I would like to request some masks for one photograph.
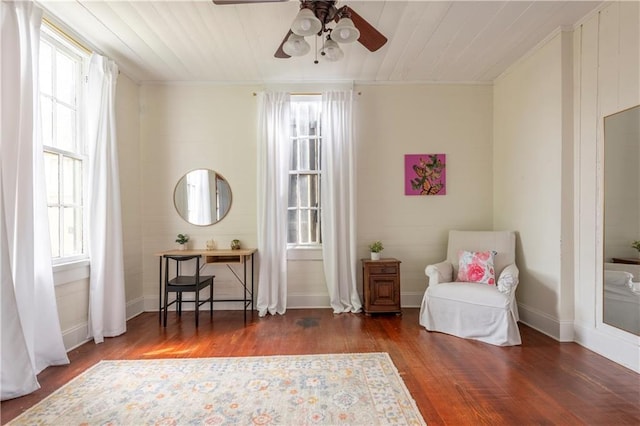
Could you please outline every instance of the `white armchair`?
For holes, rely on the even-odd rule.
[[[515,295],[519,272],[515,262],[515,233],[511,231],[450,231],[447,252],[447,260],[426,267],[425,272],[429,279],[429,284],[422,301],[420,316],[420,324],[430,331],[436,331],[464,338],[473,339],[500,346],[520,345],[521,340],[517,322],[519,318]],[[458,253],[462,250],[477,252],[488,251],[496,252],[493,258],[494,269],[497,282],[493,285],[471,282],[457,282],[459,266]]]

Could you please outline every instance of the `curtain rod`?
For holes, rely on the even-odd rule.
[[[75,39],[68,34],[62,29],[57,25],[45,17],[41,20],[57,32],[60,36],[64,38],[78,48],[90,55],[94,52],[85,46]]]

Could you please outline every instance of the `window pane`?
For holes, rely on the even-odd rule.
[[[53,119],[52,100],[47,97],[41,96],[41,102],[42,134],[42,138],[44,146],[53,146]]]
[[[64,225],[63,232],[63,256],[70,256],[80,254],[82,253],[82,208],[76,207],[64,207],[64,216],[63,220]]]
[[[300,227],[299,231],[300,243],[307,244],[313,241],[316,238],[311,238],[312,231],[313,227],[312,225],[313,221],[312,220],[312,216],[310,210],[301,210],[300,215]]]
[[[40,45],[39,72],[40,89],[41,93],[52,95],[52,65],[51,67],[52,59],[52,47],[48,43],[42,42]]]
[[[300,159],[299,170],[310,170],[310,139],[299,139]]]
[[[58,155],[50,152],[44,152],[44,165],[46,182],[45,182],[47,197],[47,204],[59,204],[58,184],[59,176]]]
[[[48,209],[50,234],[51,244],[52,257],[56,258],[60,257],[60,253],[59,226],[59,207],[49,207]]]
[[[75,152],[75,131],[76,127],[75,118],[75,112],[71,109],[60,104],[56,104],[56,121],[55,125],[56,129],[56,139],[55,146],[64,150]]]
[[[290,154],[290,164],[289,166],[290,170],[299,170],[298,165],[298,141],[296,140],[292,140]]]
[[[69,57],[60,51],[58,49],[56,57],[56,97],[61,101],[71,105],[75,105],[76,69],[75,62]]]
[[[297,186],[298,176],[296,175],[290,175],[289,180],[289,194],[288,198],[289,202],[288,205],[290,207],[294,207],[294,209],[297,205]]]
[[[310,207],[310,185],[309,183],[310,179],[310,175],[299,175],[299,207]]]
[[[80,160],[68,157],[63,157],[63,177],[62,182],[63,184],[62,193],[63,204],[74,204],[78,205],[82,203],[82,161]]]
[[[287,238],[288,243],[298,243],[297,235],[298,231],[297,214],[297,210],[289,210],[288,213],[288,240]]]

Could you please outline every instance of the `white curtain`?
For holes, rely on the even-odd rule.
[[[115,97],[118,68],[114,62],[100,55],[92,54],[89,61],[87,88],[87,132],[90,162],[89,173],[89,241],[91,268],[90,277],[89,314],[89,337],[93,337],[96,343],[104,342],[104,337],[113,337],[126,332],[126,312],[123,255],[121,209],[116,131]]]
[[[69,363],[64,346],[56,304],[51,259],[43,161],[43,150],[39,132],[38,93],[38,64],[39,40],[42,10],[31,2],[2,2],[0,11],[1,33],[1,73],[0,96],[1,101],[0,178],[0,211],[1,299],[1,344],[0,387],[2,400],[13,398],[29,393],[39,388],[36,375],[48,366]]]
[[[360,312],[362,305],[357,290],[356,215],[355,148],[354,143],[352,110],[353,100],[352,91],[323,92],[322,103],[322,153],[321,198],[322,208],[321,213],[323,258],[325,277],[327,283],[331,306],[335,313],[350,312]]]
[[[259,316],[264,316],[268,313],[273,314],[284,314],[286,310],[287,284],[287,222],[289,154],[290,116],[290,96],[285,93],[259,93],[258,98],[258,186],[258,251],[260,262],[257,303],[256,304]]]

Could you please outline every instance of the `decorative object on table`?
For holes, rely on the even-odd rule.
[[[214,250],[215,248],[215,241],[212,239],[208,240],[207,239],[206,246],[207,250]]]
[[[16,418],[15,424],[272,424],[296,425],[313,423],[322,424],[389,424],[426,425],[395,365],[387,353],[357,353],[309,355],[135,360],[115,360],[101,361]]]
[[[380,258],[381,253],[384,248],[382,242],[380,241],[375,241],[369,245],[369,247],[371,254],[371,260],[379,260]]]
[[[187,234],[178,234],[176,240],[175,240],[179,245],[179,250],[186,250],[188,245],[189,237]]]
[[[446,195],[446,154],[407,154],[405,157],[405,195]]]
[[[240,240],[236,239],[235,239],[231,241],[231,245],[230,245],[232,250],[235,250],[240,249]]]
[[[636,240],[632,242],[631,247],[638,251],[638,255],[640,258],[640,240]]]

